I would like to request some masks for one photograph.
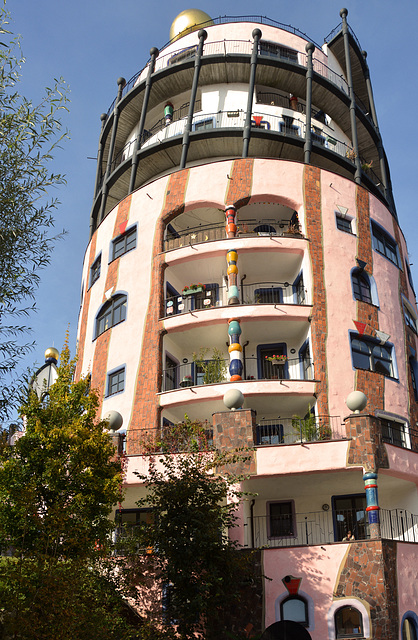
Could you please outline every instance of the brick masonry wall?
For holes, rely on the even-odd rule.
[[[86,282],[84,283],[85,291],[83,298],[83,306],[80,324],[80,332],[79,336],[77,357],[78,359],[76,367],[75,376],[76,381],[80,379],[83,363],[84,348],[86,337],[87,318],[89,314],[90,300],[90,291],[89,286],[90,270],[96,255],[96,251],[97,231],[93,235],[91,241],[89,254],[88,267]]]
[[[328,385],[327,362],[326,358],[327,324],[326,290],[323,277],[324,271],[324,261],[321,204],[321,191],[320,170],[307,164],[304,171],[304,192],[307,235],[310,241],[310,255],[313,279],[313,308],[311,322],[312,357],[315,364],[315,377],[318,381],[316,388],[318,413],[322,415],[329,415],[328,400]]]
[[[159,326],[159,319],[162,314],[164,299],[163,281],[164,271],[166,267],[162,252],[164,230],[167,223],[183,211],[189,171],[188,169],[171,174],[167,184],[163,208],[158,219],[154,238],[153,253],[153,264],[149,302],[142,345],[141,356],[136,378],[135,392],[127,438],[127,451],[128,455],[140,454],[143,430],[147,427],[151,430],[158,428],[160,419],[160,409],[157,394],[160,390],[162,371],[161,359],[163,334]]]
[[[256,415],[254,411],[250,409],[242,409],[234,411],[218,412],[213,414],[213,433],[214,447],[222,451],[232,451],[236,449],[252,449],[256,441]],[[251,456],[249,460],[232,465],[228,465],[228,471],[232,473],[243,474],[256,474],[255,452],[250,450],[247,455]]]
[[[374,416],[369,414],[352,414],[345,419],[346,433],[350,443],[347,460],[347,466],[363,466],[366,471],[376,471],[380,468],[388,469],[389,465],[386,448],[382,440],[381,433],[382,433],[380,420]]]
[[[91,385],[98,393],[100,405],[98,411],[100,416],[103,397],[105,393],[108,352],[112,329],[109,329],[97,337],[92,368],[92,378]],[[113,239],[120,235],[120,225],[128,220],[132,196],[130,195],[119,204],[116,216],[112,238]],[[104,292],[107,292],[110,288],[113,292],[117,284],[119,262],[120,257],[109,264],[106,277]],[[106,301],[105,295],[103,295],[102,304]]]
[[[370,608],[371,626],[371,639],[376,640],[398,640],[399,634],[399,621],[396,573],[396,543],[378,540],[351,543],[341,566],[339,577],[334,593],[335,599],[347,597],[354,597],[368,603]]]
[[[233,161],[231,174],[229,177],[225,198],[225,204],[229,205],[233,205],[238,209],[249,203],[251,192],[254,160],[250,158],[245,159],[238,159]]]
[[[369,194],[367,190],[357,184],[356,190],[357,228],[357,258],[367,263],[364,271],[371,277],[373,274],[373,253],[370,223]],[[356,374],[356,389],[363,391],[368,398],[368,411],[373,412],[379,409],[384,409],[384,393],[385,377],[381,374],[369,371],[357,369]],[[379,329],[379,324],[378,309],[371,304],[361,301],[357,301],[357,320],[366,324],[364,335],[375,335],[375,331]]]

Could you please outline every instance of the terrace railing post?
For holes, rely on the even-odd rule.
[[[190,133],[192,126],[194,110],[201,64],[201,59],[203,52],[203,46],[207,36],[207,32],[202,28],[198,33],[199,43],[195,58],[194,72],[188,115],[183,135],[182,148],[182,152],[180,164],[180,169],[184,169],[186,165],[189,145],[190,143]]]
[[[136,137],[132,158],[132,163],[130,181],[128,192],[130,194],[134,190],[137,171],[139,161],[138,154],[142,141],[146,116],[148,108],[149,99],[152,83],[152,77],[155,67],[155,61],[159,54],[159,50],[154,46],[150,51],[151,58],[150,61],[145,86],[144,95],[138,131],[137,138]]]
[[[306,89],[306,121],[305,134],[304,157],[305,164],[310,164],[310,159],[312,147],[311,122],[312,114],[312,89],[313,67],[312,55],[315,48],[314,44],[310,42],[306,44],[305,49],[307,53]]]
[[[122,77],[117,79],[118,88],[118,93],[114,108],[112,132],[107,161],[107,166],[103,182],[102,197],[99,218],[99,223],[102,221],[105,215],[105,211],[109,187],[108,186],[108,180],[111,170],[115,145],[120,109],[119,105],[122,97],[123,88],[126,84],[126,80]]]
[[[259,43],[262,33],[260,29],[257,28],[252,31],[252,36],[254,39],[251,57],[251,64],[250,79],[249,83],[247,105],[243,136],[243,145],[242,158],[247,158],[248,156],[249,145],[251,132],[252,107],[254,94],[255,80]]]
[[[355,108],[356,107],[355,98],[353,87],[352,73],[350,53],[349,36],[347,20],[348,10],[344,8],[339,12],[342,19],[342,29],[344,44],[345,60],[350,102],[350,113],[351,133],[354,152],[355,156],[354,158],[356,169],[354,179],[357,184],[361,184],[361,161],[359,155],[359,151],[357,131]]]

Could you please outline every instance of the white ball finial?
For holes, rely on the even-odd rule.
[[[225,393],[223,397],[223,401],[226,407],[231,410],[234,411],[241,408],[244,402],[244,396],[240,390],[236,389],[230,389]]]
[[[359,413],[366,407],[367,403],[367,396],[362,392],[357,390],[350,393],[347,398],[346,401],[347,406],[351,411],[355,413]]]
[[[123,418],[119,412],[113,410],[111,411],[110,411],[105,415],[103,419],[108,422],[109,426],[109,431],[114,432],[118,430],[122,426],[123,422]]]

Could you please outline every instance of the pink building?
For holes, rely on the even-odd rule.
[[[142,439],[188,417],[206,422],[216,446],[255,446],[254,458],[244,488],[258,495],[240,506],[241,527],[233,533],[245,548],[259,548],[265,580],[262,586],[262,606],[258,612],[243,612],[243,625],[270,631],[264,638],[282,638],[285,619],[298,623],[300,638],[416,639],[418,635],[418,430],[417,313],[405,239],[399,226],[391,189],[390,174],[379,131],[366,57],[346,21],[347,10],[341,10],[341,25],[320,48],[297,30],[265,18],[261,24],[238,18],[211,19],[201,11],[191,10],[174,20],[170,43],[160,51],[152,48],[150,62],[127,83],[120,77],[118,95],[102,121],[90,239],[85,256],[79,329],[79,373],[92,372],[92,385],[100,390],[102,417],[114,410],[122,416],[129,465],[123,521],[135,523],[144,516],[134,505],[145,492],[133,473],[144,466]],[[223,402],[224,394],[234,388],[244,395],[243,407],[230,412]],[[351,393],[357,390],[367,395],[367,405]],[[344,540],[350,530],[355,540]]]

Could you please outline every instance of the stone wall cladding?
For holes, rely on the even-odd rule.
[[[327,324],[326,290],[324,280],[324,261],[321,204],[321,174],[318,168],[307,165],[304,170],[304,191],[306,226],[306,234],[310,241],[310,253],[313,281],[313,308],[311,322],[312,359],[315,364],[315,378],[319,380],[316,386],[318,414],[323,415],[329,415],[328,396],[328,379],[326,353],[326,344],[328,331]]]
[[[85,291],[83,298],[83,307],[80,322],[80,332],[78,342],[78,348],[77,357],[78,359],[75,372],[75,379],[76,381],[80,379],[81,373],[83,366],[84,347],[86,338],[86,331],[90,302],[90,290],[89,286],[90,270],[96,256],[96,252],[97,230],[93,235],[91,239],[88,263],[88,268],[86,282],[84,283]]]
[[[381,424],[379,419],[372,415],[368,414],[352,414],[345,419],[346,433],[350,443],[347,461],[347,466],[362,466],[367,471],[376,471],[380,468],[388,469],[389,465],[386,448],[381,437]]]
[[[237,449],[253,449],[256,438],[256,415],[254,411],[250,409],[241,409],[241,410],[213,413],[213,438],[215,448],[222,451],[233,451]],[[256,474],[256,465],[254,451],[250,451],[246,454],[244,450],[243,454],[251,456],[249,460],[231,465],[228,465],[227,469],[230,473],[243,474]]]
[[[109,346],[112,328],[110,328],[98,337],[97,336],[92,367],[92,374],[91,387],[97,390],[100,404],[98,410],[98,415],[100,415],[103,398],[105,393],[106,383],[107,363]],[[132,196],[130,195],[119,204],[114,226],[112,237],[113,240],[120,235],[120,225],[128,220]],[[108,266],[104,291],[113,290],[117,285],[119,261],[124,257],[122,256],[111,262]],[[102,303],[106,302],[106,297],[104,293]]]
[[[371,639],[376,640],[399,640],[398,622],[396,572],[396,545],[380,540],[368,541],[351,543],[343,562],[334,594],[335,599],[342,598],[354,597],[368,603],[370,607],[371,623]]]
[[[231,174],[229,177],[225,199],[225,204],[229,205],[233,205],[238,209],[248,204],[251,194],[254,160],[250,158],[238,159],[233,161]]]
[[[159,427],[160,415],[161,411],[158,402],[162,372],[162,342],[163,334],[159,326],[159,319],[162,315],[164,301],[163,278],[166,266],[164,254],[161,255],[165,225],[184,210],[185,195],[189,173],[187,169],[171,174],[167,184],[163,208],[157,221],[152,255],[153,261],[149,302],[142,342],[142,348],[140,361],[136,377],[135,391],[127,439],[127,455],[133,455],[141,453],[141,440],[144,428],[148,428],[152,431]]]

